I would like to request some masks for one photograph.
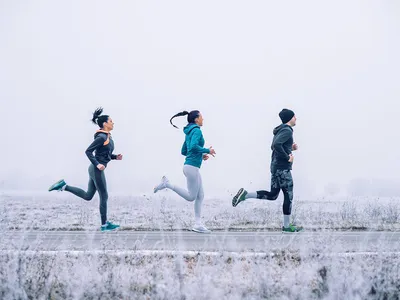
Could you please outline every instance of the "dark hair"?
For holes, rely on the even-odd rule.
[[[195,119],[199,117],[200,113],[198,110],[194,110],[190,112],[185,111],[178,113],[171,118],[170,120],[171,126],[172,124],[175,128],[179,128],[177,126],[172,123],[172,119],[176,117],[188,115],[187,119],[188,123],[194,123]]]
[[[98,108],[94,111],[92,121],[93,123],[98,125],[101,128],[103,128],[103,123],[108,121],[109,116],[107,115],[101,115],[103,111],[103,108],[99,107],[101,108]]]

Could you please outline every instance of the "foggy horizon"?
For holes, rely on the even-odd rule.
[[[118,2],[92,1],[72,3],[45,1],[30,2],[0,1],[0,90],[1,114],[5,127],[1,152],[4,160],[0,169],[0,190],[44,191],[57,180],[64,178],[67,183],[86,188],[88,179],[87,170],[90,163],[84,153],[98,128],[91,123],[92,112],[100,105],[116,124],[112,133],[115,144],[115,154],[122,153],[124,160],[110,162],[106,171],[110,195],[122,193],[151,195],[153,188],[165,174],[176,185],[187,186],[182,170],[184,159],[180,152],[184,137],[182,130],[186,123],[186,117],[175,118],[174,122],[180,129],[173,128],[168,120],[179,111],[199,109],[204,117],[203,133],[207,147],[213,146],[218,154],[204,163],[201,169],[206,198],[217,197],[244,187],[250,190],[269,189],[272,130],[281,123],[277,113],[283,108],[293,109],[297,117],[297,124],[294,128],[294,139],[300,149],[294,152],[294,197],[306,197],[315,193],[326,194],[334,184],[345,193],[353,180],[370,180],[372,184],[353,186],[355,192],[368,188],[371,194],[390,191],[400,196],[397,151],[400,145],[396,138],[397,110],[399,97],[400,5],[396,1],[307,2],[293,3],[224,1],[195,3],[182,1],[154,2]]]

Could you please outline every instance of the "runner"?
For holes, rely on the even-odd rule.
[[[120,227],[120,226],[107,220],[107,208],[108,194],[106,182],[105,171],[108,163],[112,160],[122,160],[123,156],[120,154],[116,155],[112,153],[114,149],[114,142],[110,133],[113,130],[114,124],[111,118],[107,115],[102,115],[103,109],[98,107],[93,114],[92,122],[98,125],[99,127],[94,136],[94,140],[85,152],[91,163],[88,169],[89,177],[88,190],[86,191],[79,188],[68,185],[66,183],[63,179],[50,186],[49,191],[67,191],[85,200],[91,201],[97,189],[100,199],[101,231],[107,231],[114,230]],[[96,155],[92,155],[94,151]]]
[[[188,124],[184,127],[185,139],[180,153],[186,157],[183,168],[183,172],[187,180],[187,190],[184,189],[171,184],[165,176],[162,179],[160,184],[154,188],[154,193],[167,188],[172,190],[187,201],[194,202],[195,220],[195,224],[192,230],[201,233],[208,233],[212,232],[201,223],[201,210],[204,197],[204,192],[200,170],[203,160],[205,161],[209,159],[209,155],[215,156],[216,152],[212,147],[208,148],[204,148],[205,141],[202,134],[200,127],[203,126],[203,118],[201,113],[197,110],[189,112],[185,111],[175,115],[170,119],[170,123],[176,128],[179,128],[172,123],[173,118],[187,115]]]
[[[290,219],[292,207],[293,193],[293,180],[291,172],[294,158],[292,151],[297,150],[298,146],[293,142],[293,128],[296,124],[296,116],[292,110],[284,109],[279,114],[282,124],[273,129],[274,136],[271,148],[272,152],[270,171],[271,171],[271,187],[270,191],[261,190],[256,192],[249,193],[243,188],[239,189],[238,193],[233,197],[232,204],[235,207],[241,202],[251,198],[266,200],[276,200],[278,197],[281,189],[284,195],[283,210],[283,223],[282,232],[295,232],[303,230],[303,228],[290,224]]]

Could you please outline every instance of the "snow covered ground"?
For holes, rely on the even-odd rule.
[[[384,254],[329,256],[320,255],[306,256],[284,251],[276,255],[262,254],[258,255],[219,253],[148,253],[140,251],[112,252],[68,252],[20,252],[3,253],[0,257],[0,299],[300,299],[400,299],[400,254]]]
[[[143,249],[84,251],[28,251],[19,248],[12,251],[0,251],[0,299],[263,299],[400,299],[400,253],[379,252],[375,253],[356,253],[337,255],[332,253],[333,242],[328,239],[321,240],[320,246],[306,247],[301,252],[288,249],[275,249],[264,253],[190,252],[147,251]],[[35,195],[3,193],[0,199],[0,219],[2,231],[47,230],[64,230],[95,231],[99,229],[98,197],[88,202],[64,193],[52,193]],[[321,199],[294,199],[294,221],[309,230],[375,230],[398,231],[400,227],[400,199],[356,198],[325,198]],[[169,192],[148,196],[112,196],[109,200],[109,218],[121,224],[123,230],[160,230],[189,229],[193,222],[193,204],[186,202]],[[273,202],[252,200],[242,203],[236,208],[231,207],[231,195],[217,199],[204,199],[203,220],[208,227],[214,230],[280,230],[282,199]]]
[[[0,194],[0,220],[2,228],[23,230],[27,229],[50,230],[98,230],[100,225],[99,202],[97,195],[90,201],[86,201],[67,193],[54,193],[31,195]],[[341,230],[358,229],[381,230],[400,230],[400,198],[321,198],[319,199],[294,199],[293,206],[293,220],[298,224],[302,225],[308,230],[324,229]],[[161,230],[190,229],[194,219],[193,203],[187,202],[178,197],[173,192],[167,191],[159,194],[147,196],[111,196],[108,203],[109,219],[118,223],[122,226],[121,230]],[[215,199],[205,198],[203,207],[202,218],[207,227],[214,230],[262,230],[280,230],[282,223],[282,198],[272,201],[251,199],[241,203],[235,209],[231,204],[231,195]]]

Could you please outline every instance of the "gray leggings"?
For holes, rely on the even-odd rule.
[[[186,200],[191,202],[195,201],[194,207],[195,213],[195,217],[199,222],[201,215],[201,208],[204,197],[204,193],[201,176],[199,168],[189,165],[184,165],[183,172],[187,179],[187,190],[181,188],[170,184],[166,187],[176,192],[179,195]]]
[[[104,225],[107,220],[107,205],[108,195],[105,175],[104,171],[105,170],[101,171],[96,167],[92,164],[88,167],[89,179],[88,188],[87,192],[79,188],[67,185],[65,188],[65,190],[85,200],[90,201],[93,197],[97,189],[100,199],[100,206],[101,224]]]

